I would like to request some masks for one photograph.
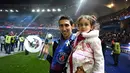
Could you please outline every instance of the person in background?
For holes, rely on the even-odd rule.
[[[105,53],[107,48],[106,47],[106,42],[103,37],[101,41],[102,49],[102,51],[105,59]]]
[[[11,52],[14,52],[15,44],[15,36],[13,34],[11,37]]]
[[[113,49],[114,47],[115,39],[117,38],[113,38],[111,41],[111,48]],[[113,54],[113,50],[111,52],[111,57]]]
[[[18,41],[19,39],[17,33],[15,35],[15,48],[19,47],[18,46]]]
[[[119,40],[117,39],[115,39],[115,43],[113,45],[113,49],[112,47],[113,53],[113,57],[115,67],[116,66],[118,66],[118,59],[121,52]]]
[[[6,45],[5,43],[6,48],[6,52],[7,54],[11,54],[11,37],[12,37],[10,33],[7,33],[5,37],[5,41]]]
[[[23,47],[25,38],[21,35],[20,34],[19,40],[20,42],[18,51],[20,51],[20,48],[23,52]]]
[[[78,31],[76,34],[76,38],[73,45],[73,51],[69,57],[68,62],[67,69],[67,73],[104,73],[104,58],[103,56],[101,42],[99,38],[98,39],[99,35],[99,27],[97,26],[98,24],[96,21],[96,20],[93,16],[89,15],[82,15],[77,19],[77,23]]]
[[[0,38],[1,50],[2,51],[3,47],[6,53],[5,43],[5,39],[4,35],[1,35]]]

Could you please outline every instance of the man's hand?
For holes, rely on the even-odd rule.
[[[74,73],[86,73],[83,68],[83,66],[79,66],[78,68],[77,66],[77,71]]]

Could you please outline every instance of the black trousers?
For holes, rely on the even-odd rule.
[[[66,67],[61,71],[57,71],[50,69],[50,72],[48,73],[68,73],[66,71]]]
[[[117,54],[113,53],[113,54],[114,66],[115,64],[117,67],[118,64],[119,59],[118,61],[119,58],[119,55],[121,54]]]
[[[50,70],[50,73],[62,73],[62,71],[60,71]]]
[[[6,53],[9,54],[10,54],[11,50],[11,44],[6,43],[5,47],[6,45],[5,49],[6,47]]]
[[[5,44],[1,44],[1,51],[2,51],[3,47],[6,52],[5,45]]]

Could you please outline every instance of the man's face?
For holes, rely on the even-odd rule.
[[[70,36],[72,32],[73,26],[74,25],[71,25],[69,20],[65,19],[64,20],[60,20],[59,23],[59,27],[60,31],[65,39],[68,39]]]

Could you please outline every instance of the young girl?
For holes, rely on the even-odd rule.
[[[101,42],[99,38],[98,39],[99,34],[99,30],[97,30],[97,27],[99,27],[97,23],[96,24],[96,20],[94,16],[87,15],[83,15],[79,17],[77,21],[78,30],[79,30],[76,34],[77,37],[74,42],[73,46],[73,50],[74,50],[71,54],[68,60],[67,71],[67,73],[104,73],[104,59],[102,51]]]

